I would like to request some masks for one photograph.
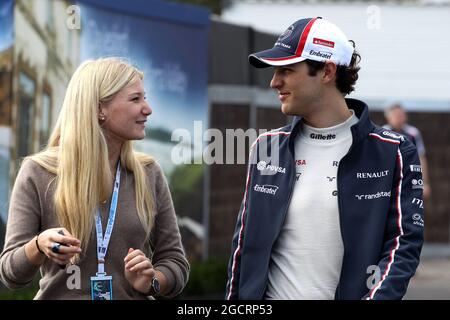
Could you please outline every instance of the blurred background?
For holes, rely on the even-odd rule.
[[[0,0],[0,249],[3,245],[10,193],[22,158],[38,151],[44,147],[58,115],[70,76],[83,60],[105,56],[123,56],[144,71],[147,98],[154,111],[147,126],[147,138],[136,143],[137,149],[153,155],[162,166],[169,181],[185,249],[192,268],[188,286],[179,299],[223,299],[226,280],[226,268],[234,226],[244,191],[246,164],[239,162],[235,151],[242,146],[248,152],[251,139],[237,141],[233,151],[223,149],[223,163],[207,164],[202,161],[203,149],[208,142],[202,136],[205,129],[214,128],[225,134],[226,129],[271,129],[283,126],[293,120],[281,114],[276,94],[268,87],[273,70],[249,68],[247,54],[272,47],[277,37],[293,22],[301,18],[320,16],[338,25],[350,39],[354,40],[362,59],[356,90],[349,96],[365,101],[369,106],[373,121],[380,125],[385,124],[384,110],[394,103],[401,103],[408,114],[408,123],[418,128],[423,136],[428,164],[431,193],[425,204],[425,243],[418,272],[411,282],[405,299],[450,299],[450,61],[445,54],[450,51],[450,0],[385,1],[267,0],[262,1],[188,0],[169,1],[157,0],[83,0],[77,1],[55,0]],[[38,277],[31,287],[10,292],[0,284],[0,299],[31,299],[37,291]],[[176,145],[189,160],[181,164],[173,162],[172,153]],[[172,134],[181,128],[189,138],[180,144],[172,139]]]

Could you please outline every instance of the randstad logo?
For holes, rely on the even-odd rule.
[[[391,191],[387,192],[386,192],[380,191],[382,192],[378,192],[375,194],[359,195],[355,195],[356,198],[358,198],[358,200],[368,200],[377,199],[383,197],[390,197],[391,195]]]
[[[270,185],[260,185],[256,184],[254,187],[254,191],[268,194],[273,195],[275,195],[279,187],[278,186]]]
[[[283,175],[286,171],[287,170],[283,167],[281,167],[273,165],[268,165],[267,162],[263,161],[259,161],[257,165],[257,168],[259,171],[263,171],[267,172],[268,171],[274,174],[275,173],[283,173]]]
[[[327,59],[331,59],[332,55],[332,53],[328,52],[312,50],[310,50],[309,54],[312,56],[316,56]]]
[[[311,133],[310,136],[311,139],[326,140],[332,140],[336,138],[336,135],[334,134],[327,134],[327,135]]]

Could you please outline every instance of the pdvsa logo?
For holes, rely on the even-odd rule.
[[[260,171],[264,170],[266,168],[267,164],[265,161],[259,161],[257,165],[257,169]]]
[[[254,191],[263,193],[272,195],[276,195],[276,193],[279,187],[278,186],[270,185],[260,185],[256,184],[254,187]]]
[[[257,168],[259,171],[263,171],[267,173],[272,173],[272,174],[276,173],[280,173],[284,174],[286,171],[287,170],[283,167],[267,164],[267,162],[265,161],[259,161],[257,164]]]

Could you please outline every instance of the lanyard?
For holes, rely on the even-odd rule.
[[[114,186],[111,202],[108,221],[104,238],[103,235],[101,217],[101,212],[99,208],[95,216],[96,227],[97,241],[98,272],[97,274],[105,274],[104,267],[105,258],[108,247],[114,224],[117,206],[117,203],[120,185],[120,173],[121,175],[120,161],[119,161],[116,172],[116,176]]]

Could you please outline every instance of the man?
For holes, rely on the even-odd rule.
[[[283,114],[296,116],[292,124],[259,136],[251,148],[245,191],[232,242],[232,252],[229,263],[226,299],[401,299],[418,265],[423,239],[422,190],[412,188],[412,179],[421,179],[421,167],[415,146],[402,136],[374,125],[368,117],[368,106],[359,100],[343,98],[352,91],[357,78],[359,56],[340,29],[320,17],[298,20],[279,37],[273,48],[250,55],[249,62],[256,67],[274,67],[274,74],[270,86],[277,91]],[[263,152],[266,147],[270,157]]]
[[[429,181],[428,168],[427,159],[425,153],[425,148],[421,133],[416,127],[407,124],[408,119],[407,114],[401,104],[395,103],[390,106],[386,109],[384,114],[387,124],[382,127],[389,129],[406,136],[416,145],[418,152],[422,168],[423,182],[416,187],[423,187],[423,196],[425,200],[429,200],[431,193],[431,189]]]

